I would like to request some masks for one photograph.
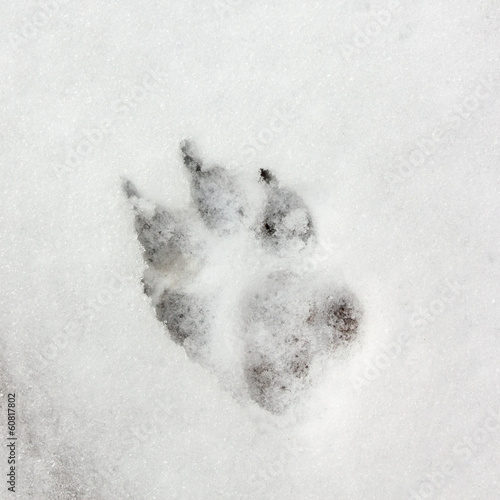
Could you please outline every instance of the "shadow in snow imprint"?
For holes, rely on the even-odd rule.
[[[176,212],[144,199],[131,181],[123,180],[123,189],[135,212],[135,228],[147,266],[143,278],[144,293],[150,297],[158,320],[164,324],[172,340],[183,347],[191,358],[217,373],[222,380],[225,376],[223,354],[214,347],[221,325],[231,321],[219,318],[227,310],[228,288],[238,296],[232,327],[238,330],[239,348],[236,344],[231,351],[240,369],[230,371],[236,378],[240,372],[242,392],[264,409],[276,414],[284,413],[300,396],[311,383],[311,366],[314,360],[334,353],[356,339],[362,317],[362,307],[353,292],[340,285],[319,282],[316,278],[294,272],[303,252],[316,245],[315,229],[311,213],[302,198],[294,191],[282,185],[270,170],[261,169],[255,185],[262,191],[262,206],[256,206],[247,195],[243,184],[227,170],[217,165],[205,165],[189,140],[180,143],[181,159],[190,178],[192,209]],[[242,274],[245,251],[247,260],[257,259],[257,272],[253,268],[245,280]],[[236,268],[234,284],[225,282],[225,269]],[[221,250],[232,245],[239,250],[228,254],[220,254]]]

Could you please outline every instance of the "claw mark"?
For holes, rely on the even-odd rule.
[[[158,270],[166,270],[185,251],[188,245],[187,237],[180,226],[179,221],[168,211],[162,207],[147,201],[139,197],[139,192],[133,183],[126,179],[123,183],[123,190],[133,205],[135,210],[135,227],[139,241],[144,249],[143,257],[146,262]]]
[[[269,243],[272,247],[281,248],[291,241],[300,241],[305,245],[314,234],[312,218],[307,207],[300,196],[288,188],[280,187],[277,178],[269,170],[261,169],[260,174],[261,180],[266,184],[268,200],[264,209],[263,218],[258,234],[265,242]]]
[[[235,179],[224,169],[218,166],[213,166],[209,168],[204,168],[202,163],[195,154],[192,144],[188,141],[182,141],[181,148],[184,163],[191,175],[191,195],[195,205],[201,217],[209,228],[221,232],[229,232],[235,230],[239,225],[246,212],[244,196]]]
[[[182,153],[185,166],[192,172],[200,172],[202,165],[201,160],[198,159],[195,153],[193,146],[190,141],[185,140],[180,143],[180,149]]]
[[[277,179],[276,178],[269,170],[265,169],[260,169],[260,174],[261,180],[268,184],[277,183]]]
[[[139,198],[139,194],[134,184],[130,181],[126,179],[122,179],[122,187],[128,199],[129,199],[133,197]]]

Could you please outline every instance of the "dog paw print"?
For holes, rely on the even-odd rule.
[[[217,374],[222,383],[231,389],[238,398],[247,397],[269,412],[281,415],[297,401],[312,382],[312,366],[317,360],[336,355],[358,337],[363,314],[360,302],[352,291],[344,285],[330,282],[320,273],[304,270],[299,264],[318,243],[313,219],[307,205],[298,194],[281,183],[271,170],[263,169],[257,172],[254,179],[240,180],[227,169],[217,165],[205,165],[190,141],[180,143],[180,157],[190,181],[191,204],[185,209],[173,210],[144,198],[130,180],[124,180],[123,189],[135,212],[135,229],[146,266],[142,281],[144,293],[149,296],[157,318],[164,326],[172,341],[184,348],[189,357]]]

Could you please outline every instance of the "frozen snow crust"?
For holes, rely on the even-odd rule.
[[[10,495],[5,481],[0,497],[41,500],[66,499],[233,499],[313,500],[320,499],[498,499],[500,440],[499,363],[500,205],[500,11],[497,0],[415,1],[370,0],[165,2],[41,1],[3,2],[0,95],[1,208],[0,213],[0,435],[7,437],[7,397],[16,392],[19,436],[18,493]],[[348,349],[314,355],[306,386],[282,415],[269,412],[251,398],[243,362],[248,347],[244,319],[253,291],[262,292],[274,273],[288,270],[297,276],[289,295],[306,283],[322,297],[328,287],[347,286],[364,306],[358,336]],[[139,188],[144,207],[162,205],[199,248],[189,254],[174,251],[168,274],[173,303],[189,292],[210,304],[204,317],[210,334],[204,366],[170,337],[140,285],[146,264],[134,227],[132,210],[120,187],[123,174]],[[207,168],[216,163],[235,176],[249,203],[242,229],[226,233],[209,229],[190,199],[190,175],[178,153],[181,139],[193,137]],[[307,205],[315,234],[300,251],[280,250],[249,226],[264,219],[268,187],[259,181],[260,169],[269,169],[283,188],[291,188]],[[8,447],[3,449],[0,472],[6,476]]]

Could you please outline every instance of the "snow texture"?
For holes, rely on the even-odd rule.
[[[1,499],[359,499],[498,499],[500,478],[499,310],[500,14],[497,1],[373,0],[334,1],[220,0],[179,2],[24,0],[1,3],[0,30],[0,289],[0,474],[7,479],[7,397],[16,393],[16,493],[9,492],[6,479],[0,486]]]

